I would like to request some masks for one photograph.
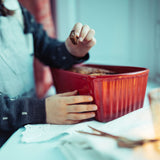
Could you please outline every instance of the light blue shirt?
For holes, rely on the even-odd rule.
[[[33,55],[34,51],[33,46],[33,37],[31,33],[25,34],[24,35],[23,17],[19,7],[14,16],[10,16],[4,17],[5,16],[0,16],[0,91],[6,94],[11,97],[15,97],[29,91],[34,88],[34,84],[33,65]]]

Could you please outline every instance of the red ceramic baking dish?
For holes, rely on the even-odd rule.
[[[81,66],[93,67],[110,70],[114,71],[117,74],[97,75],[87,75],[66,70],[58,69],[51,69],[54,81],[54,83],[57,93],[67,92],[69,91],[78,90],[79,95],[91,95],[94,99],[93,103],[97,105],[98,109],[96,113],[96,120],[102,122],[106,122],[117,118],[127,114],[128,113],[143,107],[143,105],[146,89],[149,71],[148,69],[139,67],[125,66],[115,66],[105,65],[85,64],[81,64]]]

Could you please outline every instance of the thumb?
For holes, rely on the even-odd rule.
[[[62,93],[58,94],[60,96],[72,96],[77,94],[78,92],[79,91],[75,90],[74,91]]]

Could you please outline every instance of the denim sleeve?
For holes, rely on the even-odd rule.
[[[67,69],[71,67],[73,65],[79,63],[81,63],[89,59],[89,55],[87,52],[86,56],[82,57],[83,58],[78,58],[70,54],[66,48],[64,42],[61,42],[56,39],[52,38],[49,37],[44,29],[42,25],[37,23],[34,18],[26,9],[22,8],[23,13],[24,17],[25,29],[25,33],[29,32],[33,33],[34,43],[34,55],[43,63],[52,67],[59,68]]]
[[[33,98],[23,97],[23,96],[21,97],[12,99],[10,98],[6,95],[2,93],[0,93],[0,130],[3,131],[13,131],[25,125],[26,124],[34,124],[45,123],[46,121],[45,105],[45,101],[43,99],[41,100],[37,98],[31,97]]]

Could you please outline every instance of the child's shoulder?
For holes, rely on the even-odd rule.
[[[26,8],[21,5],[20,4],[21,8],[23,17],[24,17],[25,31],[25,32],[29,33],[27,32],[33,32],[36,25],[35,24],[37,23],[34,17]]]

